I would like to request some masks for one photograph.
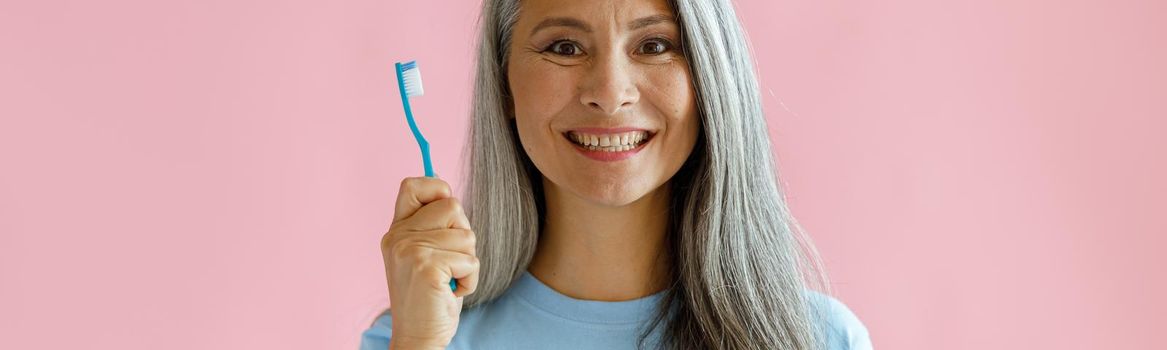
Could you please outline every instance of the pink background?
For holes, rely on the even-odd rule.
[[[356,349],[359,333],[388,302],[377,241],[388,226],[399,180],[422,172],[417,150],[405,127],[391,68],[393,61],[419,59],[428,94],[414,101],[422,128],[434,143],[436,169],[454,182],[467,117],[477,1],[35,1],[0,2],[0,349]],[[1158,333],[1167,320],[1166,302],[1167,165],[1167,1],[1078,1],[777,1],[741,1],[740,6],[756,55],[777,153],[795,213],[818,242],[841,298],[863,319],[879,349],[1163,349]]]

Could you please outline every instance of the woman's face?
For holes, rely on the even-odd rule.
[[[597,204],[622,206],[638,200],[667,182],[679,170],[693,149],[699,129],[696,104],[687,62],[680,48],[681,32],[665,0],[605,0],[601,1],[523,0],[509,46],[508,79],[514,103],[514,113],[521,144],[537,168],[555,187]]]

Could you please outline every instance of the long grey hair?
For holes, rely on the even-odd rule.
[[[640,338],[643,347],[652,329],[664,324],[661,347],[680,349],[816,349],[822,347],[821,314],[810,302],[812,289],[829,289],[816,251],[789,212],[779,184],[751,57],[745,36],[730,0],[676,0],[669,2],[683,31],[683,46],[697,95],[701,129],[696,146],[686,163],[670,181],[672,192],[667,252],[673,256],[669,279],[673,284],[661,299],[660,312]],[[534,254],[544,211],[540,174],[521,147],[510,115],[512,109],[505,71],[511,32],[519,14],[518,0],[485,0],[482,13],[471,126],[468,135],[464,204],[477,238],[481,276],[476,293],[465,298],[466,309],[498,298],[525,271]]]

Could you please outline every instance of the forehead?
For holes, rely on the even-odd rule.
[[[517,26],[534,26],[549,18],[563,18],[574,19],[590,27],[618,27],[622,28],[634,25],[633,21],[655,15],[664,15],[672,19],[672,11],[667,0],[521,0]],[[570,21],[558,21],[562,23]]]

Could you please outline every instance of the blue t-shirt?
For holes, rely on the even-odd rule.
[[[658,303],[665,291],[634,300],[612,302],[575,299],[559,293],[525,271],[508,289],[503,295],[493,301],[462,312],[457,330],[447,349],[636,349],[640,334],[655,314]],[[868,350],[872,347],[866,328],[846,306],[833,297],[813,291],[812,303],[826,307],[827,350]],[[391,334],[391,315],[387,312],[375,320],[373,325],[362,334],[360,350],[387,350]],[[662,327],[658,325],[647,340],[647,349],[656,348]]]

